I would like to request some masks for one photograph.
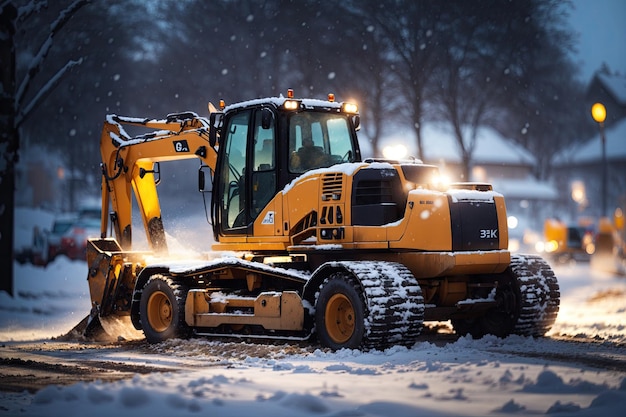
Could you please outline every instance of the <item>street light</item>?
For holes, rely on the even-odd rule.
[[[606,216],[607,210],[607,174],[606,151],[606,143],[604,129],[604,122],[606,118],[606,108],[602,103],[596,102],[591,109],[591,113],[593,118],[599,125],[601,139],[602,151],[602,216]]]

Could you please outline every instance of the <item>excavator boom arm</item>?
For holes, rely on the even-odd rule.
[[[131,223],[132,209],[131,190],[133,191],[143,220],[148,241],[152,249],[158,252],[167,251],[153,167],[155,162],[197,158],[214,172],[217,162],[217,153],[216,146],[212,146],[209,139],[210,126],[207,120],[190,112],[170,115],[164,120],[131,118],[114,115],[107,116],[101,135],[102,179],[102,211],[101,234],[105,237],[108,227],[109,204],[111,206],[113,227],[117,239],[123,250],[130,250],[132,243],[132,228]],[[149,132],[132,137],[126,132],[125,127],[144,128]]]

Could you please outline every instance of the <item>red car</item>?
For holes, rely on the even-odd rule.
[[[58,255],[63,254],[61,247],[61,241],[63,237],[71,228],[76,222],[76,218],[70,217],[66,218],[59,218],[55,220],[51,231],[47,233],[46,238],[47,242],[47,251],[43,254],[47,255],[46,263],[52,262]]]
[[[69,258],[73,260],[86,260],[86,246],[88,238],[97,238],[100,234],[100,219],[83,219],[77,221],[63,236],[61,239],[61,252]]]

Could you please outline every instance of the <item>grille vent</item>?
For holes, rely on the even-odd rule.
[[[342,193],[343,177],[343,173],[327,173],[322,178],[322,194],[321,196],[322,200],[327,201],[332,199],[337,200],[341,198]]]

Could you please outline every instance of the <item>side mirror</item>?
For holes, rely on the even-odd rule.
[[[212,190],[212,182],[210,179],[209,184],[209,188],[207,191],[206,171],[209,170],[209,176],[211,172],[209,167],[206,165],[201,165],[198,172],[198,188],[199,192],[203,193],[206,192],[211,192]]]
[[[224,113],[219,112],[211,113],[209,117],[209,142],[211,147],[215,147],[216,143],[218,143],[218,138],[220,134],[222,126]]]
[[[262,129],[266,130],[271,128],[273,126],[274,116],[273,112],[268,108],[263,108],[262,110],[261,121]]]
[[[205,188],[205,179],[204,172],[200,169],[198,172],[198,188],[199,192],[203,192]]]

